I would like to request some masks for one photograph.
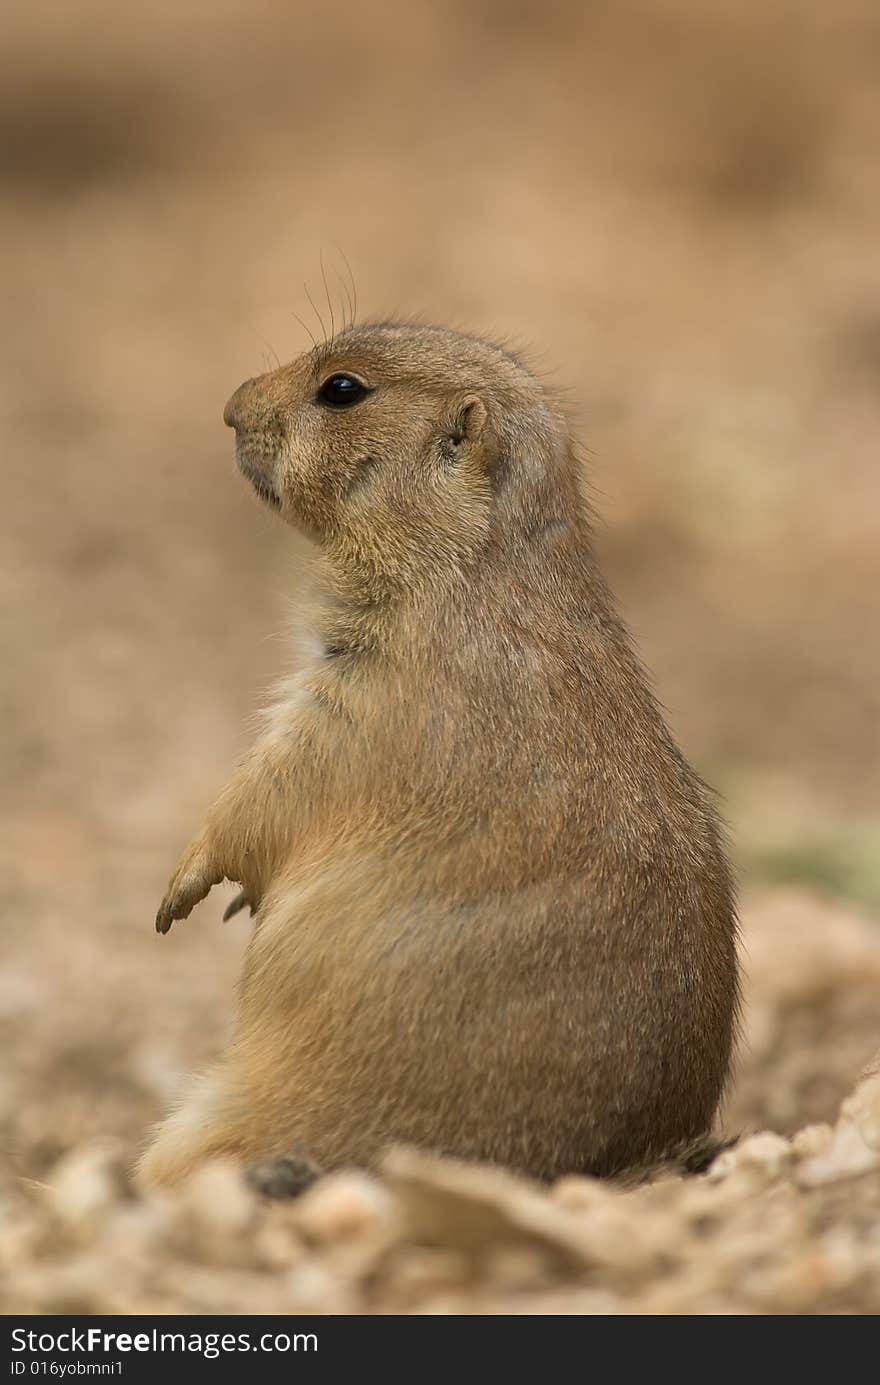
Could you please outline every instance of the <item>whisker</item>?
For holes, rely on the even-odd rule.
[[[352,326],[354,326],[357,320],[357,310],[358,306],[356,281],[348,258],[341,246],[334,243],[334,247],[340,255],[343,261],[351,283],[353,304],[352,315]]]
[[[275,369],[281,369],[281,363],[277,353],[268,340],[260,335],[260,339],[261,339],[271,355],[267,358],[270,364],[273,357],[275,364]]]
[[[324,345],[327,346],[327,337],[326,326],[322,317],[316,306],[314,301],[309,291],[306,282],[303,286],[308,300],[321,326]]]
[[[354,316],[352,299],[348,285],[340,272],[337,269],[336,274],[339,282],[341,293],[344,294],[343,309],[343,315],[344,329],[347,330],[354,326]]]
[[[317,350],[317,341],[314,334],[303,319],[294,311],[293,315],[306,332],[310,338],[314,349]]]
[[[322,249],[319,253],[319,262],[322,280],[325,291],[330,316],[331,330],[331,341],[336,335],[335,318],[333,306],[329,290],[325,268]]]

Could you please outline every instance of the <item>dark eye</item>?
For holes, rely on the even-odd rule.
[[[331,376],[320,386],[317,396],[318,402],[334,408],[344,408],[349,407],[361,401],[370,391],[361,381],[350,375],[339,373]]]

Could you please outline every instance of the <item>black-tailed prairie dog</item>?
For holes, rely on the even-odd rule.
[[[207,1156],[224,1155],[249,1164],[299,1151],[321,1169],[371,1164],[389,1144],[408,1143],[459,1158],[497,1162],[546,1180],[570,1171],[610,1175],[662,1161],[703,1136],[711,1126],[729,1069],[737,1005],[736,926],[731,884],[711,796],[674,744],[596,564],[579,462],[563,415],[547,387],[496,345],[440,329],[380,323],[349,328],[289,365],[241,385],[226,406],[241,469],[264,502],[318,545],[318,579],[299,668],[278,688],[259,737],[215,803],[172,878],[156,922],[164,933],[224,878],[237,882],[255,914],[230,1048],[160,1127],[140,1166],[146,1183],[174,1183]]]

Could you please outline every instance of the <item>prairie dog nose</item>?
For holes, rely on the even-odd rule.
[[[226,425],[234,429],[238,429],[247,423],[248,407],[253,401],[255,379],[251,379],[244,382],[232,395],[226,404],[223,413],[223,420]]]

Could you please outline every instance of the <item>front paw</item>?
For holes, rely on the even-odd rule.
[[[161,934],[166,934],[175,920],[185,919],[196,904],[206,897],[212,887],[223,879],[223,872],[218,870],[204,841],[199,839],[185,854],[173,875],[156,917],[156,930]]]

